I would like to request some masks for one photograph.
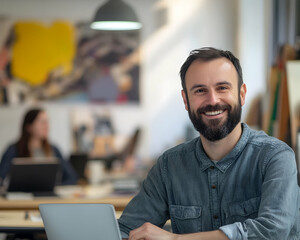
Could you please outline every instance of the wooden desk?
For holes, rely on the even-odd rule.
[[[40,219],[39,212],[37,211],[31,211],[31,212],[20,210],[9,210],[7,211],[1,211],[0,214],[0,231],[3,232],[15,232],[13,233],[20,232],[43,232],[44,230],[43,222]],[[33,220],[35,216],[36,220]]]
[[[0,196],[0,210],[38,210],[39,204],[52,203],[103,203],[112,204],[115,208],[116,211],[123,211],[126,206],[132,198],[132,195],[114,195],[110,185],[101,186],[84,186],[86,187],[78,186],[74,186],[60,187],[56,189],[56,193],[61,197],[37,197],[26,199],[8,199]]]
[[[11,233],[44,233],[44,227],[39,214],[38,208],[40,204],[53,203],[103,203],[112,204],[115,208],[118,217],[132,198],[134,195],[115,195],[111,184],[103,184],[105,185],[87,186],[64,186],[58,187],[54,190],[59,197],[33,197],[26,194],[8,195],[8,198],[0,197],[0,232]]]
[[[14,232],[14,233],[21,232],[44,232],[44,226],[42,220],[40,216],[39,211],[9,210],[5,210],[7,211],[1,211],[0,214],[0,232],[7,232],[5,233]],[[116,213],[116,217],[118,218],[121,216],[122,212],[118,211]]]
[[[96,199],[74,198],[65,199],[57,198],[35,198],[32,200],[11,200],[3,199],[5,198],[0,199],[0,210],[38,210],[38,208],[39,204],[54,203],[103,203],[112,204],[115,208],[116,211],[122,211],[132,198],[132,196],[118,196],[114,197],[110,196],[112,197],[107,197]]]

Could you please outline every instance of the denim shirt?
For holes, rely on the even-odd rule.
[[[258,239],[295,240],[300,238],[299,188],[297,182],[297,171],[295,157],[292,149],[278,139],[268,136],[263,132],[250,129],[246,124],[242,124],[243,132],[240,139],[232,151],[217,163],[210,160],[203,149],[200,138],[195,139],[187,143],[182,144],[165,152],[150,171],[142,186],[141,190],[126,207],[119,221],[119,226],[123,237],[127,237],[130,231],[140,226],[147,221],[162,228],[167,219],[171,219],[173,233],[191,233],[221,229],[229,239]]]

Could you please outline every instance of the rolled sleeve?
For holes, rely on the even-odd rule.
[[[121,235],[121,238],[124,239],[128,239],[129,238],[129,234],[125,233],[122,231],[120,231]]]
[[[246,240],[248,239],[247,234],[248,236],[247,231],[240,222],[236,222],[238,223],[235,223],[227,225],[220,227],[220,230],[223,231],[226,236],[231,240]]]

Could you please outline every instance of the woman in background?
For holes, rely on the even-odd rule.
[[[76,184],[77,180],[76,174],[69,163],[63,159],[62,155],[58,149],[58,148],[48,142],[48,132],[49,128],[48,119],[46,112],[42,109],[36,108],[28,111],[25,116],[23,122],[21,135],[19,139],[16,143],[9,146],[3,155],[0,164],[0,178],[3,180],[8,173],[13,159],[17,157],[56,157],[59,161],[61,165],[62,173],[62,179],[61,184]]]

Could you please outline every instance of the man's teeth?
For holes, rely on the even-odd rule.
[[[216,115],[220,114],[224,111],[222,110],[218,111],[206,112],[205,111],[205,115],[213,116]]]

